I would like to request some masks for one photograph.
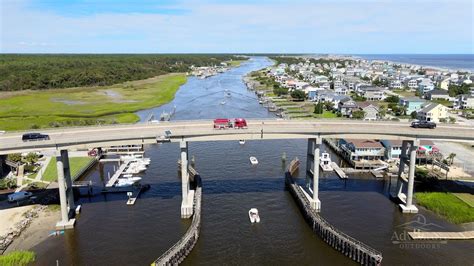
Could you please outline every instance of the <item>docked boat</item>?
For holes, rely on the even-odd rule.
[[[245,140],[239,140],[239,144],[242,145],[246,144],[245,143]]]
[[[135,176],[136,177],[131,177],[121,178],[117,179],[117,184],[116,182],[115,187],[125,187],[132,186],[136,183],[140,181],[143,178],[139,177]]]
[[[330,154],[325,152],[324,151],[321,155],[320,162],[320,167],[321,167],[323,171],[332,171],[334,170],[332,166],[331,165],[331,161]]]
[[[258,209],[254,208],[251,208],[249,211],[249,218],[251,223],[258,223],[260,222],[260,218],[258,213]]]
[[[252,156],[249,158],[249,159],[252,165],[257,165],[258,163],[258,161],[256,157]]]

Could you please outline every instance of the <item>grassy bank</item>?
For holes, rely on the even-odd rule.
[[[69,160],[71,176],[72,177],[76,176],[79,172],[81,170],[90,163],[93,159],[92,157],[70,157]],[[42,180],[49,182],[56,181],[57,179],[57,175],[56,158],[52,158],[49,163],[42,177]]]
[[[27,265],[35,261],[35,253],[30,251],[15,251],[4,255],[0,255],[0,265],[5,266],[20,266]]]
[[[55,90],[35,91],[27,94],[15,95],[0,99],[0,130],[23,130],[33,128],[38,128],[83,125],[122,123],[132,123],[138,121],[138,117],[133,113],[140,110],[159,106],[172,100],[179,87],[186,82],[186,76],[182,74],[168,74],[149,79],[129,82],[108,86],[75,88]]]
[[[448,220],[454,223],[458,224],[463,223],[474,222],[474,208],[473,208],[452,194],[451,193],[437,192],[423,192],[421,193],[415,193],[415,196],[419,205],[423,206],[432,211],[444,217]]]

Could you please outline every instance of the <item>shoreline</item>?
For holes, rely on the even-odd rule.
[[[0,253],[7,254],[13,251],[28,250],[45,240],[48,236],[50,230],[55,230],[55,224],[60,218],[59,210],[52,209],[45,205],[31,205],[29,206],[6,209],[1,211],[0,219],[2,226],[2,234],[0,237]]]

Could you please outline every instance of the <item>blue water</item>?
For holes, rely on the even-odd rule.
[[[474,73],[474,54],[362,54],[354,56],[359,57],[369,60],[385,60],[394,62],[399,63],[403,63],[426,66],[445,68],[452,70],[469,70]]]

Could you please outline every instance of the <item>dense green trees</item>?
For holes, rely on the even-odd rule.
[[[300,101],[304,100],[306,96],[304,91],[298,90],[293,90],[290,95],[294,100],[300,100]]]
[[[144,79],[163,74],[177,72],[187,72],[191,66],[207,66],[218,65],[223,61],[239,59],[231,55],[183,55],[159,55],[155,54],[131,55],[77,55],[45,55],[41,54],[31,55],[2,54],[0,58],[0,91],[14,91],[30,89],[37,90],[45,89],[100,85],[109,85],[134,80]]]
[[[449,96],[454,97],[458,95],[465,94],[469,94],[470,92],[470,85],[468,84],[464,84],[464,82],[461,86],[453,85],[449,85],[448,90],[448,92]]]

